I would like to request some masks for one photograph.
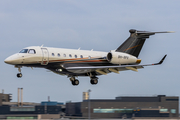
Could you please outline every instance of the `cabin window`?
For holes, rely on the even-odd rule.
[[[90,59],[91,59],[91,56],[87,57]]]
[[[59,58],[60,56],[59,52],[58,54],[57,54]]]
[[[28,53],[31,54],[36,54],[36,51],[34,49],[30,49]]]
[[[55,56],[54,52],[53,54],[52,52],[52,56]]]
[[[69,53],[69,57],[72,57],[71,53],[70,55]]]
[[[83,58],[83,55],[79,56],[82,58]]]
[[[66,54],[62,55],[65,57],[66,57]]]
[[[19,52],[20,53],[27,53],[28,49],[24,49]]]
[[[77,58],[77,55],[75,55],[75,58]]]

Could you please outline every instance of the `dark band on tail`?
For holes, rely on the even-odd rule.
[[[172,33],[170,32],[153,32],[143,31],[139,31],[132,29],[130,31],[129,29],[130,35],[130,37],[120,46],[116,49],[116,52],[122,52],[130,54],[134,56],[138,57],[141,50],[144,44],[146,39],[150,37],[148,36],[154,35],[156,33]]]

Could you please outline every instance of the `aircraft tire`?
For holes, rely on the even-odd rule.
[[[91,79],[90,82],[92,85],[96,85],[98,83],[98,79]]]
[[[18,73],[17,76],[19,78],[23,77],[22,76],[22,73]]]
[[[94,79],[93,83],[94,81],[94,84],[96,84],[98,83],[98,79]]]
[[[79,85],[79,80],[75,79],[76,80],[72,81],[72,85],[75,85],[73,86],[78,85]]]

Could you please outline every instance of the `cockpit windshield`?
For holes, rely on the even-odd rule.
[[[23,49],[18,53],[27,53],[28,51],[28,49]]]

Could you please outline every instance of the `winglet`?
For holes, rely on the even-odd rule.
[[[165,55],[161,60],[159,63],[153,64],[156,65],[162,64],[165,59],[167,55]]]

